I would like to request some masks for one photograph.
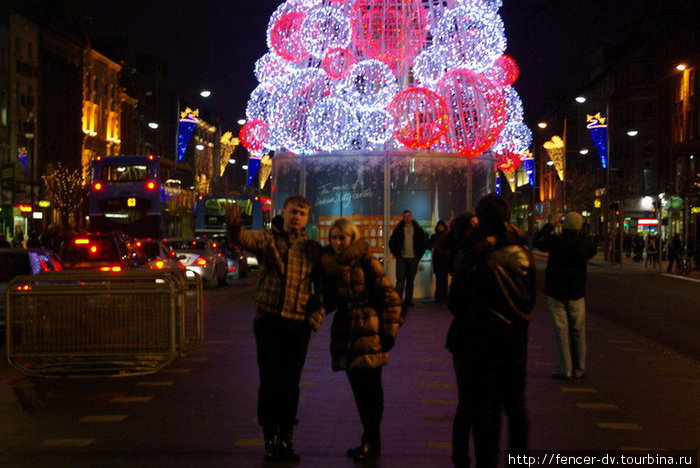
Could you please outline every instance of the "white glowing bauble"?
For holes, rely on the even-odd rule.
[[[324,151],[343,150],[351,149],[353,141],[357,136],[359,129],[359,122],[355,113],[347,103],[337,98],[326,98],[313,105],[307,123],[307,128],[311,144],[316,148]]]
[[[367,109],[359,112],[360,126],[360,130],[362,138],[373,144],[382,144],[392,138],[394,133],[394,119],[385,109]]]
[[[246,111],[246,119],[250,121],[251,120],[259,119],[264,121],[268,121],[268,113],[271,95],[271,93],[263,84],[259,84],[251,94],[248,101]]]
[[[520,97],[516,90],[510,86],[506,86],[503,90],[506,101],[506,108],[508,117],[508,121],[522,121],[524,118],[524,111],[522,102]]]
[[[270,89],[273,85],[274,81],[284,76],[288,73],[287,68],[287,62],[286,62],[275,54],[270,52],[268,52],[255,62],[255,68],[254,73],[257,79],[261,84],[265,84],[265,88]]]
[[[502,7],[502,0],[459,0],[456,2],[456,6],[469,5],[475,5],[481,7],[487,8],[493,11],[496,11]]]
[[[361,110],[376,107],[385,107],[399,90],[395,75],[385,63],[375,59],[370,59],[356,63],[351,69],[348,75],[339,85],[339,91],[345,100],[353,104],[357,110]]]
[[[332,95],[330,81],[321,69],[311,68],[292,74],[283,80],[272,95],[268,122],[272,131],[272,140],[281,146],[295,153],[307,153],[315,150],[307,127],[310,112],[314,105],[323,99]]]
[[[503,54],[507,45],[503,23],[499,15],[495,12],[478,5],[469,5],[448,10],[438,24],[435,33],[434,44],[442,48],[445,52],[445,58],[449,68],[467,68],[477,72],[483,72],[489,69],[496,58]]]
[[[339,8],[329,7],[318,7],[308,12],[303,24],[302,36],[305,48],[314,56],[318,58],[322,57],[326,50],[330,48],[345,48],[350,44],[351,34],[349,18]]]
[[[430,47],[420,52],[413,61],[413,74],[416,80],[421,84],[427,86],[434,86],[442,77],[447,69],[444,52],[436,47]]]
[[[532,142],[532,134],[529,128],[521,121],[508,121],[499,136],[492,149],[497,152],[508,152],[516,154],[523,154],[530,146]]]

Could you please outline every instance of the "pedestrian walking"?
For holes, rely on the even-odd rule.
[[[411,211],[405,210],[402,214],[402,220],[392,232],[389,242],[389,247],[392,254],[396,259],[396,291],[403,300],[406,307],[413,306],[413,301],[414,280],[418,269],[419,263],[427,247],[428,238],[425,232],[413,218]]]
[[[12,247],[17,248],[23,248],[24,246],[24,235],[23,231],[19,225],[16,225],[14,235],[12,239]]]
[[[645,269],[650,261],[653,267],[658,266],[659,243],[658,238],[655,234],[649,234],[646,239],[646,250]]]
[[[329,245],[323,251],[322,260],[325,308],[328,312],[336,310],[331,329],[331,345],[332,367],[334,371],[345,371],[351,386],[363,429],[360,445],[347,451],[347,455],[357,462],[376,460],[381,452],[380,426],[384,407],[384,396],[382,384],[382,367],[388,363],[388,351],[393,348],[401,321],[401,300],[378,260],[369,253],[369,246],[360,236],[358,228],[349,220],[341,218],[333,223],[329,231]]]
[[[585,294],[587,271],[587,260],[595,255],[596,247],[591,239],[580,232],[583,225],[583,218],[577,212],[569,212],[563,218],[561,235],[555,234],[555,227],[560,223],[561,217],[551,218],[536,235],[533,246],[549,254],[545,275],[544,292],[547,296],[553,325],[558,357],[557,371],[552,377],[560,379],[580,378],[584,376],[586,360],[585,301]]]
[[[672,273],[672,268],[674,263],[678,264],[678,257],[682,250],[682,244],[679,233],[675,233],[672,238],[668,241],[667,248],[667,255],[669,263],[668,262],[667,273]]]
[[[443,220],[439,220],[435,228],[435,233],[429,238],[429,247],[432,251],[432,262],[433,272],[436,278],[435,299],[436,302],[445,302],[447,297],[449,274],[451,267],[451,260],[453,249],[450,242],[450,238],[447,225]]]
[[[41,248],[41,243],[39,238],[39,234],[35,231],[31,231],[28,237],[26,244],[27,248]]]
[[[324,315],[320,295],[320,267],[321,245],[306,236],[305,226],[309,218],[310,204],[304,197],[296,195],[285,199],[281,216],[275,218],[271,228],[258,231],[246,231],[241,228],[241,216],[235,204],[229,207],[226,217],[230,241],[256,254],[260,260],[261,269],[255,301],[257,310],[254,320],[254,330],[256,341],[260,383],[258,395],[258,422],[262,427],[265,441],[263,457],[267,460],[299,461],[300,457],[295,451],[292,442],[300,392],[299,383],[306,356],[311,331],[320,328]]]
[[[453,430],[453,462],[457,468],[469,467],[468,447],[469,425],[472,426],[476,464],[480,467],[496,467],[498,462],[501,411],[505,410],[508,419],[509,449],[512,453],[525,453],[528,445],[528,420],[525,402],[525,389],[528,331],[531,314],[535,301],[535,264],[524,234],[510,222],[510,205],[500,196],[492,194],[482,198],[476,206],[478,225],[462,243],[455,256],[454,277],[451,285],[448,304],[454,318],[448,333],[446,347],[452,352],[457,380],[459,402]]]

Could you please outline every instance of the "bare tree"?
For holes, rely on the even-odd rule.
[[[59,162],[55,168],[49,168],[46,173],[42,177],[48,196],[58,211],[60,216],[60,227],[66,227],[70,213],[76,212],[85,199],[87,193],[84,187],[81,172],[78,170],[71,170],[65,167]]]

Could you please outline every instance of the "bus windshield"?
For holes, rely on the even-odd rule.
[[[148,177],[148,169],[146,165],[140,165],[137,164],[133,165],[105,165],[101,170],[100,178],[102,181],[115,183],[124,182],[145,181]]]
[[[204,223],[208,226],[219,226],[224,224],[227,207],[233,204],[237,204],[241,217],[242,225],[250,228],[252,221],[253,202],[249,199],[214,198],[209,198],[204,200]]]

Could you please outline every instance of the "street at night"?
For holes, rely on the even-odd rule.
[[[61,467],[268,467],[262,459],[262,435],[256,420],[257,376],[252,320],[254,310],[252,299],[256,281],[255,275],[236,284],[204,292],[205,336],[202,346],[156,374],[138,377],[93,379],[27,379],[4,364],[1,369],[0,412],[3,420],[0,441],[1,465],[14,468]],[[527,392],[533,450],[613,451],[622,449],[647,451],[693,449],[700,446],[700,357],[697,336],[700,325],[700,282],[660,274],[632,264],[613,266],[595,258],[589,266],[588,317],[589,365],[584,379],[564,382],[550,378],[556,361],[545,297],[539,296],[530,331]],[[443,348],[450,317],[443,305],[420,301],[410,310],[384,374],[386,407],[382,429],[383,452],[376,466],[398,468],[446,467],[450,463],[451,422],[457,402],[450,354]],[[328,350],[330,318],[312,338],[302,378],[297,447],[303,459],[297,466],[330,468],[354,466],[344,451],[357,442],[361,429],[345,374],[331,372]],[[539,256],[540,278],[544,264]]]

